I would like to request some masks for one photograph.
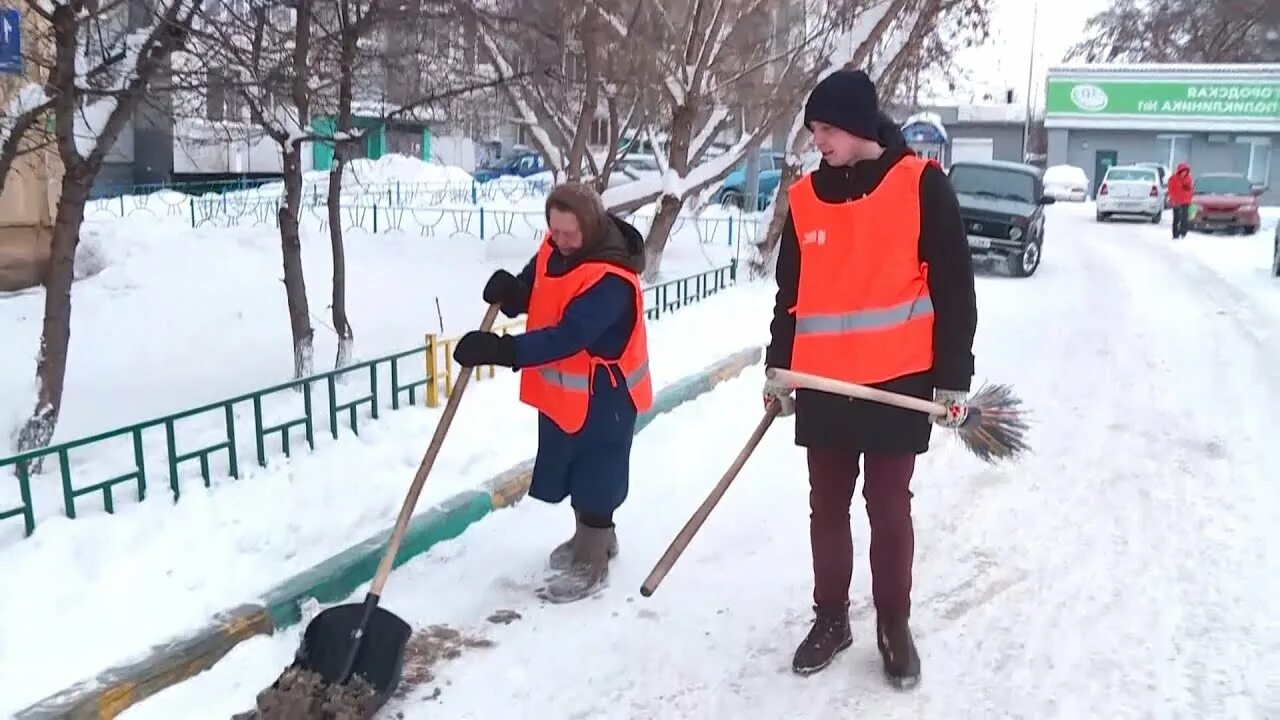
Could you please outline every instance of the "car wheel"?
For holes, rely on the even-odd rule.
[[[743,195],[735,191],[725,191],[721,197],[721,205],[738,209],[744,209],[745,205]]]
[[[1025,278],[1034,274],[1041,261],[1041,242],[1031,241],[1025,247],[1021,253],[1017,253],[1006,256],[1007,270],[1012,277]]]
[[[1246,235],[1254,235],[1259,231],[1259,226],[1250,226],[1243,229]]]
[[[1163,212],[1159,212],[1152,216],[1150,220],[1151,224],[1159,225],[1162,222]]]
[[[1101,212],[1096,212],[1096,221],[1101,222],[1107,222],[1110,216],[1105,213]]]

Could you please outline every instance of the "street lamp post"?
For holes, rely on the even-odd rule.
[[[1029,142],[1032,117],[1032,97],[1036,56],[1035,52],[1038,18],[1038,8],[1039,0],[1033,0],[1033,19],[1031,35],[1030,52],[1026,93],[1026,104],[1023,139],[1023,161],[1027,163],[1029,154]]]

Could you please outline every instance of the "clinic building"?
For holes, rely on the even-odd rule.
[[[1188,161],[1194,173],[1238,172],[1263,189],[1262,205],[1280,205],[1280,63],[1273,64],[1201,65],[1179,64],[1059,66],[1050,68],[1046,86],[1045,122],[1048,138],[1048,165],[1080,166],[1089,177],[1094,195],[1108,166],[1154,161],[1172,170],[1179,162]]]

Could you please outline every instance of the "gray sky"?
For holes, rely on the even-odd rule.
[[[1079,39],[1087,18],[1111,5],[1110,0],[994,0],[990,40],[982,46],[961,51],[956,61],[972,75],[971,83],[979,94],[990,84],[993,92],[1000,86],[1014,87],[1018,99],[1024,98],[1032,47],[1031,42],[1033,15],[1037,13],[1035,37],[1035,64],[1033,97],[1041,96],[1045,73],[1048,67],[1061,62],[1066,50]]]

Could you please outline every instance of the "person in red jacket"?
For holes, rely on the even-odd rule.
[[[1189,223],[1189,211],[1193,196],[1193,190],[1194,184],[1189,164],[1185,162],[1180,162],[1168,182],[1168,194],[1173,211],[1172,232],[1172,238],[1177,239],[1183,237],[1187,234]]]

